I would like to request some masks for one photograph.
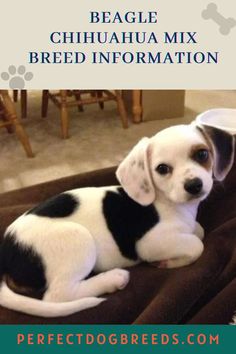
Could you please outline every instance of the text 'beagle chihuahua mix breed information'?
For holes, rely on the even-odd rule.
[[[28,1],[21,3],[15,2],[12,17],[13,27],[8,27],[8,16],[3,17],[0,26],[2,33],[8,28],[8,35],[3,38],[0,65],[0,88],[22,88],[17,83],[24,82],[24,88],[38,89],[47,87],[53,89],[60,87],[75,88],[120,88],[124,89],[139,88],[186,88],[219,88],[231,89],[235,87],[236,77],[235,63],[236,55],[232,50],[236,37],[236,4],[233,0],[223,3],[217,0],[213,4],[203,0],[196,1],[180,0],[176,2],[163,0],[135,1],[122,2],[118,1],[79,1],[71,0],[69,7],[60,7],[56,1],[33,3]],[[11,4],[5,3],[5,11],[12,13]],[[27,12],[27,22],[21,19]],[[58,11],[52,19],[55,7]]]

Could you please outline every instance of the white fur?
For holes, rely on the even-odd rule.
[[[0,292],[0,304],[8,308],[34,315],[49,317],[67,315],[80,310],[97,305],[103,300],[99,296],[124,288],[129,280],[129,273],[125,270],[120,268],[131,266],[143,260],[148,262],[161,261],[160,266],[170,267],[180,267],[194,262],[203,252],[203,245],[202,241],[204,233],[200,225],[196,221],[197,208],[201,200],[208,195],[212,187],[212,170],[207,170],[189,159],[189,152],[192,145],[206,143],[205,138],[193,125],[171,127],[150,138],[143,138],[124,160],[117,170],[117,176],[126,192],[135,200],[143,205],[154,204],[160,217],[160,222],[145,234],[136,244],[136,250],[139,257],[138,261],[133,261],[123,256],[120,251],[106,224],[102,209],[102,201],[107,191],[116,191],[117,187],[85,188],[70,191],[74,197],[79,199],[80,206],[70,217],[58,218],[41,217],[31,214],[24,214],[8,227],[7,232],[16,235],[17,241],[24,245],[31,246],[42,258],[46,271],[46,276],[48,287],[42,301],[29,298],[12,292],[3,281]],[[202,177],[204,194],[199,198],[190,200],[183,186],[185,179],[195,177]],[[169,163],[174,167],[173,174],[169,176],[161,176],[156,173],[155,169],[157,165],[164,162]],[[100,274],[84,280],[93,269]]]
[[[234,315],[232,319],[232,322],[229,324],[233,325],[236,325],[236,315]]]
[[[131,198],[137,202],[143,205],[148,205],[152,203],[155,199],[155,189],[152,180],[150,172],[150,164],[149,153],[150,139],[146,137],[146,138],[141,139],[139,143],[134,147],[126,158],[122,161],[117,170],[116,175],[122,186],[125,186],[126,191]],[[139,187],[143,186],[143,191],[141,188]],[[145,194],[144,190],[147,189]]]

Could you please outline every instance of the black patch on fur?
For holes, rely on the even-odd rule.
[[[1,273],[8,276],[18,285],[23,287],[30,288],[37,290],[45,289],[46,285],[45,271],[43,263],[40,256],[30,247],[24,246],[16,241],[14,235],[7,234],[4,238],[0,246],[1,268]]]
[[[218,162],[218,166],[220,171],[224,171],[228,166],[232,158],[233,150],[233,137],[229,134],[223,131],[216,128],[213,128],[209,133],[217,151],[219,158]]]
[[[159,216],[154,206],[155,205],[142,206],[129,197],[123,189],[124,188],[118,188],[117,192],[108,191],[103,200],[103,212],[108,228],[112,234],[123,256],[137,261],[137,255],[135,246],[137,241],[142,238],[145,233],[147,232],[159,222]]]
[[[218,157],[218,168],[219,172],[222,172],[227,169],[227,168],[231,161],[233,153],[234,147],[234,137],[226,132],[220,129],[213,127],[204,125],[204,129],[203,131],[201,127],[199,128],[202,133],[204,134],[204,130],[205,130],[207,134],[212,142],[216,150]]]
[[[67,193],[63,193],[58,195],[47,200],[29,211],[27,214],[34,214],[39,216],[43,216],[53,218],[61,218],[70,216],[75,210],[79,206],[79,202],[71,194]]]

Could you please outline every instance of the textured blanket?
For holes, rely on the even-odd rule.
[[[160,269],[148,264],[143,264],[130,268],[131,274],[131,280],[127,287],[123,290],[107,296],[107,301],[96,307],[64,318],[46,319],[26,315],[0,308],[0,324],[30,324],[140,324],[226,324],[230,322],[236,309],[236,177],[236,162],[234,167],[224,183],[216,184],[209,198],[203,202],[200,208],[198,218],[207,233],[204,240],[205,250],[199,260],[192,265],[177,269]],[[115,173],[115,167],[102,170],[73,176],[0,195],[0,240],[5,229],[13,220],[28,209],[51,196],[69,189],[88,186],[99,186],[116,184]]]

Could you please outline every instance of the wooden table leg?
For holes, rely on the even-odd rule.
[[[133,115],[133,122],[136,123],[140,123],[142,119],[142,101],[141,103],[142,95],[142,90],[133,90],[133,94],[132,92],[133,98],[133,105],[132,109]]]

